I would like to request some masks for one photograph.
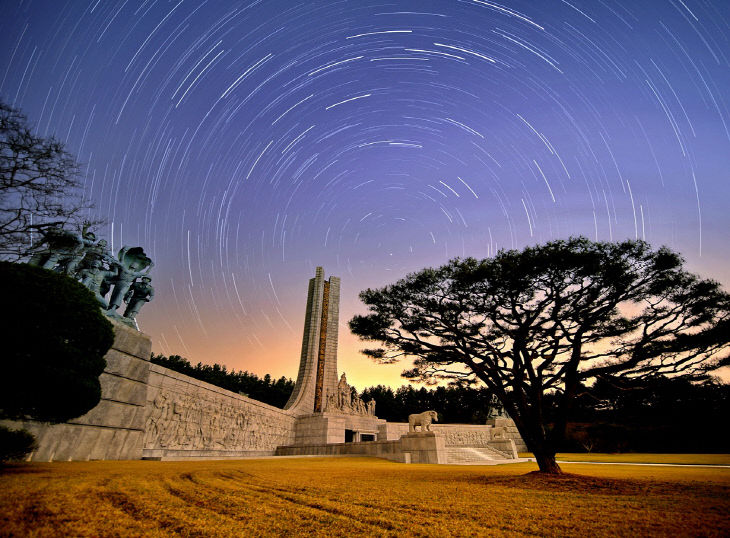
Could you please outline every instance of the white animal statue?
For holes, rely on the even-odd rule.
[[[438,421],[436,411],[430,410],[421,413],[413,414],[408,416],[409,428],[409,432],[416,432],[415,426],[420,426],[422,431],[431,431],[431,425],[432,421]]]

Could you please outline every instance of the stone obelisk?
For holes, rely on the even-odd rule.
[[[309,282],[307,305],[299,370],[295,387],[285,407],[296,415],[303,415],[322,412],[325,408],[328,395],[337,393],[337,357],[340,281],[338,277],[332,276],[325,281],[323,268],[317,266],[315,276]]]

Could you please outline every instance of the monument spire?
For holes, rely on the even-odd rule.
[[[333,276],[325,281],[323,267],[317,267],[314,278],[310,279],[309,285],[299,371],[295,387],[285,407],[296,414],[309,414],[323,411],[329,395],[337,393],[337,357],[340,279]]]

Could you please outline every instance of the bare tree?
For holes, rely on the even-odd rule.
[[[0,259],[17,260],[27,255],[35,242],[49,228],[61,226],[80,227],[86,210],[91,208],[91,204],[84,199],[78,175],[80,167],[74,156],[66,151],[63,144],[52,137],[42,137],[34,134],[25,116],[18,110],[0,101]]]
[[[367,315],[354,317],[350,322],[351,330],[363,339],[382,342],[385,348],[366,350],[366,354],[385,364],[412,356],[415,366],[403,375],[423,381],[446,379],[482,382],[502,401],[543,472],[561,473],[555,459],[556,447],[563,441],[571,408],[584,385],[602,376],[638,378],[704,372],[726,363],[730,340],[730,296],[714,281],[701,279],[684,270],[682,257],[665,248],[654,251],[644,242],[601,243],[577,238],[514,251],[501,251],[495,258],[455,260],[440,268],[422,270],[384,288],[364,291],[359,295],[371,312]]]

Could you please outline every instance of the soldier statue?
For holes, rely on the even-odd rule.
[[[65,230],[60,226],[44,227],[41,232],[43,236],[41,241],[34,246],[28,264],[63,273],[78,280],[92,292],[108,316],[116,318],[131,326],[135,326],[135,319],[143,305],[154,297],[154,290],[149,273],[154,264],[141,247],[124,246],[115,258],[109,250],[106,240],[97,240],[96,235],[85,226],[80,233]],[[117,312],[123,301],[127,305],[122,318]],[[111,290],[108,302],[106,298]]]
[[[142,306],[153,299],[154,295],[154,288],[150,285],[151,279],[149,276],[143,276],[140,280],[133,283],[125,295],[124,299],[127,304],[124,314],[124,318],[135,320]]]
[[[113,280],[117,277],[117,272],[116,268],[108,270],[104,269],[101,260],[95,259],[80,271],[81,283],[91,291],[104,309],[108,309],[108,305],[104,296],[105,296],[109,289],[109,282]]]
[[[124,297],[129,290],[133,282],[139,277],[147,275],[154,264],[144,253],[143,249],[139,247],[131,247],[125,246],[118,252],[118,272],[113,281],[114,286],[108,307],[107,314],[113,317],[119,317],[116,311],[121,305]]]
[[[54,270],[61,272],[66,272],[67,266],[81,254],[83,256],[83,244],[81,236],[71,231],[65,230],[58,226],[43,231],[43,238],[39,244],[46,244],[48,247],[38,249],[31,257],[28,263],[31,265],[39,266],[45,269]]]
[[[59,261],[59,267],[67,276],[76,276],[78,271],[81,269],[80,265],[89,250],[94,247],[96,237],[94,233],[88,230],[88,227],[85,226],[80,236],[76,235],[77,247],[63,259]]]

